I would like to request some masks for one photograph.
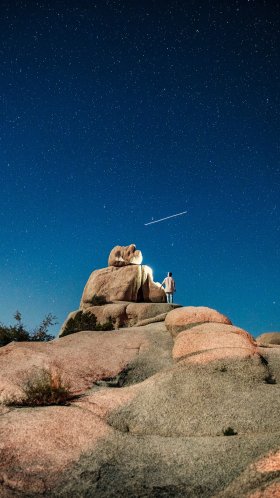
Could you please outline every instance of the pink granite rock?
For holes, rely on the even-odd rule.
[[[189,306],[175,309],[168,313],[165,320],[165,324],[167,329],[171,334],[174,338],[180,332],[187,329],[200,324],[210,322],[217,323],[221,323],[231,325],[231,321],[224,315],[213,309],[206,307],[199,307]]]
[[[74,393],[79,393],[92,386],[93,382],[102,378],[116,376],[131,361],[138,355],[139,351],[149,347],[149,341],[143,329],[139,328],[131,328],[118,331],[106,332],[81,332],[64,337],[49,343],[12,343],[0,349],[0,398],[4,399],[9,396],[18,395],[21,391],[19,385],[20,379],[35,367],[41,367],[58,366]]]
[[[111,432],[110,427],[103,422],[100,418],[89,411],[73,405],[68,407],[51,406],[46,408],[12,409],[1,416],[1,442],[0,455],[1,459],[0,480],[2,488],[30,494],[40,494],[53,487],[59,479],[61,472],[65,471],[69,465],[78,460],[82,452],[90,451]]]
[[[116,246],[111,250],[108,261],[108,266],[112,266],[119,267],[125,266],[133,264],[141,265],[143,259],[142,254],[140,250],[136,250],[136,244],[131,244],[128,246]]]
[[[257,350],[256,344],[252,337],[245,331],[236,327],[219,323],[205,323],[188,330],[180,332],[176,338],[172,354],[175,360],[186,358],[193,363],[203,363],[223,358],[235,357],[244,358],[256,354]]]

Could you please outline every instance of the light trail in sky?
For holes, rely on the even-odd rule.
[[[170,216],[168,216],[164,218],[152,221],[144,224],[146,226],[156,223],[169,219],[175,217],[180,216],[187,213],[187,211],[184,211]]]

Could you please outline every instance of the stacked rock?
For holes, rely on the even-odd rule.
[[[79,309],[69,314],[61,329],[59,336],[64,336],[69,328],[69,323],[73,323],[76,317],[86,313],[95,316],[97,323],[102,325],[111,321],[115,328],[131,326],[138,324],[146,324],[152,321],[163,321],[167,313],[178,305],[167,304],[165,292],[159,283],[153,282],[153,274],[150,267],[142,264],[143,257],[141,251],[136,249],[135,243],[128,246],[116,246],[111,250],[108,260],[108,267],[94,270],[90,276],[83,292]]]

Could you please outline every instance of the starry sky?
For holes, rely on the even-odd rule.
[[[4,0],[1,4],[1,90],[0,157],[1,179],[0,215],[0,322],[12,323],[15,310],[20,309],[26,326],[35,327],[48,312],[56,314],[58,323],[55,333],[69,312],[78,308],[83,288],[92,270],[107,266],[107,259],[112,246],[134,243],[142,250],[145,263],[153,269],[155,280],[161,282],[168,271],[172,271],[177,284],[176,301],[182,304],[215,308],[230,317],[233,322],[256,336],[263,332],[280,329],[280,281],[279,258],[280,226],[279,206],[280,192],[280,113],[279,109],[280,79],[280,3],[276,0],[118,0],[42,1]],[[186,210],[188,214],[148,226],[144,223]]]

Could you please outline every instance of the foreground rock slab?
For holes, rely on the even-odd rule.
[[[249,334],[229,325],[209,323],[189,329],[187,333],[193,333],[201,328],[210,327],[216,332],[207,334],[207,344],[203,342],[203,331],[198,344],[193,338],[192,346],[185,342],[181,345],[188,349],[187,356],[175,362],[172,358],[172,350],[186,334],[182,332],[174,341],[162,322],[108,332],[82,332],[45,344],[12,344],[0,349],[0,388],[2,393],[15,392],[20,378],[26,370],[55,362],[73,383],[73,389],[81,395],[68,406],[18,409],[0,406],[0,497],[80,497],[93,496],[97,498],[148,497],[255,498],[277,496],[280,478],[279,464],[280,444],[279,416],[280,347],[256,347]],[[191,363],[189,359],[204,353],[204,347],[220,351],[222,339],[232,341],[223,349],[254,349],[254,354],[245,357],[239,354],[232,356],[225,355],[207,362]],[[222,328],[229,334],[225,337]]]
[[[69,384],[73,393],[78,394],[92,387],[94,382],[101,379],[114,377],[137,359],[139,364],[140,359],[147,363],[148,375],[152,374],[163,366],[161,362],[162,358],[166,358],[171,362],[171,340],[165,330],[163,323],[136,328],[122,329],[117,331],[101,332],[80,332],[46,343],[12,343],[0,349],[0,400],[22,393],[19,386],[20,380],[35,368],[45,368],[58,367],[64,378]],[[145,379],[145,371],[140,377]]]

